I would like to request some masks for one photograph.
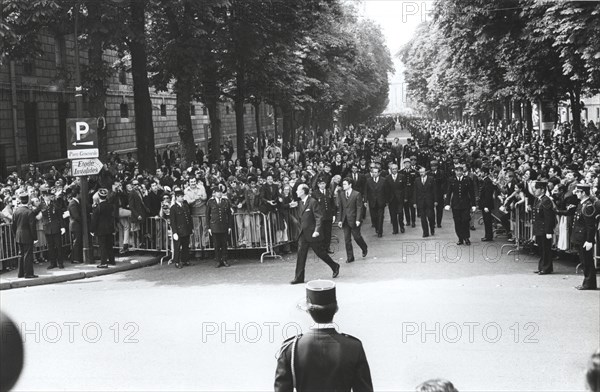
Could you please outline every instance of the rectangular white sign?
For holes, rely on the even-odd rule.
[[[75,159],[94,158],[98,158],[99,156],[99,150],[96,148],[90,148],[90,149],[68,150],[68,159]]]

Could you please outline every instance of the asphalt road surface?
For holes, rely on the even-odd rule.
[[[499,254],[503,240],[481,244],[482,226],[472,233],[472,247],[456,246],[450,212],[445,215],[442,229],[436,230],[436,236],[422,240],[420,228],[408,228],[406,234],[392,235],[388,221],[384,226],[384,236],[379,240],[367,220],[362,232],[369,246],[368,257],[343,265],[336,286],[340,310],[335,320],[340,330],[362,339],[366,351],[376,391],[411,391],[419,383],[434,376],[450,379],[460,391],[580,391],[584,389],[583,368],[600,341],[600,291],[577,291],[572,287],[582,282],[582,276],[574,273],[575,262],[555,262],[554,274],[542,277],[532,273],[537,265],[536,256]],[[25,368],[15,390],[30,391],[68,390],[223,391],[272,391],[277,351],[283,338],[309,328],[311,318],[296,307],[305,294],[303,285],[291,286],[296,255],[259,264],[258,255],[247,253],[228,268],[215,269],[212,260],[194,261],[192,266],[179,271],[172,266],[156,266],[123,273],[53,285],[3,291],[0,295],[2,309],[18,322],[26,341]],[[331,278],[331,272],[324,263],[309,254],[306,279]],[[346,259],[342,245],[333,257],[342,263]],[[343,237],[337,227],[333,234]]]

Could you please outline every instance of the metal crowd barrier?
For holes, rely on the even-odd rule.
[[[520,252],[525,245],[533,243],[533,234],[532,212],[525,211],[524,205],[514,207],[511,212],[510,223],[512,227],[513,237],[516,241],[514,243],[504,244],[501,248],[501,254],[505,247],[514,248],[507,252],[507,255]]]
[[[20,255],[20,250],[18,245],[15,241],[14,234],[11,229],[11,225],[7,223],[0,223],[0,262],[2,265],[2,269],[4,269],[8,266],[16,266],[16,264]],[[66,233],[61,236],[63,250],[66,247],[70,247],[71,243],[69,232],[67,228]],[[47,243],[42,246],[34,246],[34,259],[36,259],[39,254],[48,250]]]

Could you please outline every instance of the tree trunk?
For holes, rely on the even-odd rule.
[[[221,121],[219,107],[218,103],[216,99],[209,99],[205,104],[207,108],[210,122],[211,130],[211,150],[209,158],[209,162],[217,162],[220,156],[221,132]]]
[[[577,86],[569,92],[569,97],[571,105],[572,120],[572,131],[576,137],[576,138],[580,139],[582,138],[581,125],[581,113],[580,90]]]
[[[236,124],[237,146],[237,157],[241,159],[245,156],[245,139],[244,118],[244,114],[245,86],[244,73],[239,66],[236,78],[236,94],[234,98],[234,105]]]
[[[149,85],[147,69],[147,60],[145,30],[145,7],[146,3],[142,1],[131,0],[130,4],[131,18],[130,26],[133,33],[133,37],[129,43],[129,48],[131,55],[132,74],[134,95],[135,127],[137,151],[137,157],[141,168],[154,172],[156,167],[154,151],[155,147],[154,132],[152,114],[152,104],[149,91]]]
[[[180,150],[183,162],[182,163],[184,167],[191,166],[191,163],[196,160],[195,155],[195,143],[190,111],[190,102],[192,98],[192,82],[186,78],[179,78],[175,84],[175,89],[177,101],[176,104],[176,114],[178,131],[181,143],[181,150]]]
[[[98,122],[98,126],[97,133],[98,137],[99,159],[103,162],[108,162],[108,146],[107,125],[105,116],[106,106],[106,87],[104,79],[102,76],[105,63],[102,57],[103,53],[103,43],[102,34],[96,28],[91,33],[90,37],[88,74],[93,77],[87,79],[90,86],[88,91],[89,107],[90,117],[104,118],[104,122]],[[91,1],[86,4],[88,12],[88,17],[92,25],[101,26],[102,11],[100,2]]]
[[[292,106],[287,104],[281,105],[283,120],[283,129],[282,138],[283,142],[282,151],[286,158],[292,148],[293,124],[293,113]]]
[[[260,121],[260,102],[255,102],[254,105],[255,120],[257,136],[257,153],[260,158],[259,161],[259,166],[261,170],[263,169],[262,165],[263,159],[263,150],[262,148],[263,144],[261,128]]]
[[[533,130],[532,107],[531,101],[528,98],[525,102],[524,107],[525,105],[524,110],[526,126],[525,128],[530,134]]]
[[[277,143],[278,140],[278,109],[277,111],[278,106],[277,105],[273,105],[272,107],[273,109],[274,127],[274,138]]]

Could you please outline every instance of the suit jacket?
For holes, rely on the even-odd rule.
[[[456,176],[450,180],[446,197],[446,205],[450,205],[454,209],[467,209],[476,206],[476,202],[474,193],[474,189],[472,181],[469,177],[463,176],[460,182]]]
[[[597,228],[596,220],[595,216],[598,210],[598,206],[596,206],[592,199],[588,198],[582,203],[580,202],[577,206],[573,222],[573,227],[571,239],[572,242],[577,245],[581,245],[585,242],[595,243],[595,239]]]
[[[275,211],[278,206],[267,203],[267,201],[273,201],[278,202],[279,193],[279,189],[277,185],[273,184],[269,185],[265,183],[262,186],[260,190],[260,203],[259,208],[262,213],[266,214],[269,212]]]
[[[377,184],[371,176],[367,181],[366,186],[366,196],[369,204],[369,208],[384,208],[386,204],[386,184],[385,180],[381,177],[379,177],[377,182]]]
[[[26,206],[21,205],[15,209],[13,214],[12,229],[15,234],[15,242],[21,244],[32,244],[37,239],[36,220],[36,214]]]
[[[390,205],[395,205],[398,209],[403,205],[405,198],[406,187],[407,183],[407,179],[405,173],[398,172],[394,181],[393,174],[388,175],[385,180],[387,184],[387,199]]]
[[[184,200],[181,206],[175,203],[171,206],[169,216],[170,223],[173,234],[178,234],[178,236],[183,237],[191,235],[193,230],[193,224],[191,215],[191,211],[188,203]]]
[[[72,233],[79,233],[82,231],[81,220],[81,206],[79,200],[74,198],[70,201],[68,206],[69,218],[69,231]]]
[[[207,216],[208,228],[214,233],[227,233],[229,228],[231,227],[231,221],[232,217],[230,200],[221,197],[219,204],[214,197],[207,201]]]
[[[106,201],[101,201],[94,210],[92,214],[91,227],[89,231],[99,236],[104,235],[109,235],[115,233],[115,227],[114,223],[115,219],[114,212],[114,205]]]
[[[306,200],[306,205],[303,205],[302,200],[299,201],[298,210],[300,218],[300,230],[298,238],[302,236],[306,242],[317,242],[322,240],[322,233],[321,229],[322,219],[322,213],[318,202],[314,198],[308,197]],[[315,231],[319,232],[319,236],[315,238],[311,237]]]
[[[284,342],[279,354],[276,371],[274,388],[275,392],[287,392],[293,390],[292,361],[292,351],[295,351],[294,367],[296,378],[296,391],[315,391],[364,392],[373,391],[372,381],[369,366],[364,349],[360,340],[352,336],[336,332],[334,328],[312,330],[307,334],[291,338]]]
[[[556,217],[553,204],[551,200],[547,195],[544,195],[540,198],[536,198],[534,202],[533,211],[533,235],[540,235],[553,234],[556,223]]]
[[[480,188],[479,207],[482,210],[487,207],[490,211],[494,208],[494,196],[497,190],[496,186],[490,178],[486,176],[484,179]]]
[[[331,221],[335,213],[335,206],[332,193],[326,188],[324,193],[319,190],[318,189],[312,192],[311,196],[317,200],[320,206],[322,214],[323,214],[322,219],[325,221]]]
[[[434,178],[437,188],[436,200],[439,204],[443,204],[444,200],[444,194],[446,193],[447,183],[447,178],[445,174],[442,170],[439,169],[434,172],[432,170],[428,175]]]
[[[419,208],[433,208],[436,201],[437,185],[434,179],[428,175],[425,176],[425,183],[424,185],[420,176],[416,180],[414,186],[413,199]]]
[[[366,183],[367,179],[365,175],[359,172],[356,173],[356,179],[353,173],[348,173],[347,177],[352,179],[354,181],[353,188],[355,190],[364,196],[366,193],[365,186],[366,188]]]
[[[138,190],[133,189],[128,195],[129,208],[131,211],[131,215],[130,219],[135,222],[139,222],[137,217],[141,216],[143,221],[148,215],[149,211],[147,207],[144,203],[141,195]]]
[[[339,207],[336,219],[337,222],[344,222],[345,219],[348,225],[353,228],[356,227],[356,222],[358,221],[362,222],[363,212],[363,198],[359,192],[352,190],[349,198],[346,197],[346,194],[343,190],[338,193],[338,205]]]

